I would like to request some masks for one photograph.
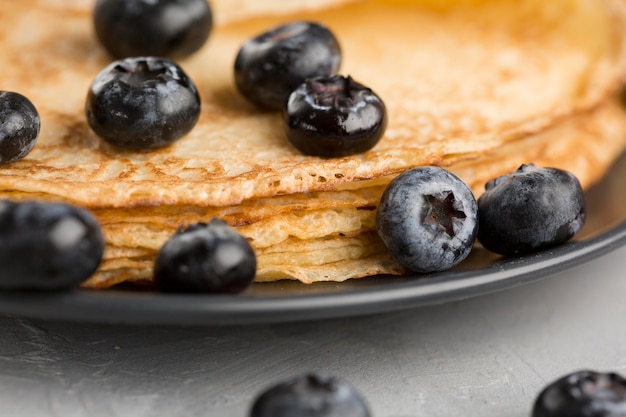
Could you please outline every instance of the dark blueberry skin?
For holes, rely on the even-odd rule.
[[[531,164],[521,166],[516,172],[496,178],[486,184],[486,191],[478,198],[480,226],[477,239],[488,250],[504,255],[528,254],[564,243],[580,231],[584,224],[586,215],[583,191],[577,178],[569,172],[558,169],[537,167]]]
[[[540,393],[535,402],[532,413],[532,417],[626,417],[626,379],[615,373],[605,373],[588,370],[581,370],[567,375],[551,383]]]
[[[376,220],[377,232],[394,258],[404,267],[414,272],[425,273],[444,271],[454,266],[467,257],[472,250],[478,227],[478,208],[473,193],[463,181],[453,174],[441,168],[426,166],[408,170],[392,180],[383,193],[378,209]]]
[[[336,73],[341,65],[341,49],[336,37],[325,27],[315,22],[299,21],[280,26],[249,40],[241,48],[234,63],[235,82],[240,93],[250,101],[263,108],[273,110],[281,110],[291,92],[307,78]]]
[[[89,278],[96,270],[102,259],[105,244],[100,225],[90,213],[84,210],[70,205],[54,203],[32,202],[17,203],[4,200],[0,202],[0,279],[0,290],[62,290],[74,287]]]
[[[178,65],[168,59],[152,57],[138,57],[120,60],[112,63],[96,76],[88,92],[85,108],[88,123],[96,134],[111,144],[122,148],[135,149],[152,149],[166,146],[185,136],[196,124],[199,118],[201,107],[200,98],[194,83]]]
[[[35,145],[40,131],[40,118],[37,110],[30,100],[22,95],[14,92],[0,91],[0,165],[5,164],[19,160],[28,155]]]
[[[209,37],[213,27],[212,11],[209,3],[205,0],[97,0],[93,14],[93,21],[97,38],[107,51],[116,59],[137,56],[158,56],[176,59],[190,55],[202,47]]]
[[[255,253],[249,242],[240,234],[223,221],[218,219],[214,219],[209,223],[198,223],[178,230],[176,234],[169,239],[160,250],[155,261],[154,274],[154,281],[160,289],[167,292],[228,293],[239,293],[246,289],[252,282],[255,276],[257,263]]]
[[[374,147],[381,140],[387,125],[387,112],[383,101],[370,89],[348,77],[337,75],[309,78],[291,94],[283,110],[284,129],[287,137],[293,146],[305,154],[322,157],[338,157],[352,155],[364,152]]]
[[[370,417],[368,408],[363,399],[353,388],[344,382],[335,378],[314,374],[306,374],[278,384],[263,392],[254,402],[251,410],[250,417]]]

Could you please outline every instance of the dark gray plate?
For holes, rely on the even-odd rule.
[[[586,196],[588,215],[584,229],[570,242],[557,248],[521,258],[505,259],[491,253],[478,246],[460,266],[442,273],[401,277],[379,276],[340,283],[324,283],[308,285],[287,281],[254,285],[243,294],[231,296],[213,295],[178,295],[123,289],[101,291],[77,290],[65,293],[42,294],[5,292],[0,294],[0,314],[37,318],[106,323],[195,325],[244,324],[296,321],[372,314],[458,300],[513,287],[547,277],[593,259],[626,243],[626,154],[614,166],[602,182],[589,191]]]

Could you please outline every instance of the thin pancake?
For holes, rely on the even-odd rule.
[[[374,232],[375,210],[323,208],[313,202],[310,209],[302,208],[242,226],[233,225],[250,240],[259,258],[259,268],[256,281],[270,281],[280,279],[296,279],[306,283],[366,276],[374,269],[379,273],[398,274],[403,272],[402,268],[388,256]],[[610,101],[596,110],[523,140],[508,143],[488,156],[451,167],[453,171],[462,178],[473,178],[475,193],[480,194],[487,180],[514,170],[523,163],[533,162],[539,166],[556,166],[572,171],[582,172],[587,180],[583,186],[588,187],[603,174],[597,166],[609,166],[615,155],[619,155],[626,146],[626,114],[620,102]],[[132,212],[144,209],[119,210],[119,216],[115,219],[114,210],[106,210],[108,223],[103,226],[109,248],[102,268],[92,279],[85,283],[85,287],[105,287],[128,280],[149,281],[156,251],[175,230],[151,225],[150,218],[143,214],[136,223]],[[361,201],[357,197],[362,190],[354,190],[355,201]],[[186,217],[190,223],[203,219]],[[127,274],[131,270],[136,273],[134,278]],[[295,221],[287,218],[297,216]],[[382,187],[373,188],[382,192]]]
[[[92,36],[89,16],[60,9],[46,10],[31,7],[29,0],[4,4],[0,38],[2,88],[27,94],[40,110],[43,128],[38,144],[26,159],[1,168],[0,189],[48,193],[88,207],[120,207],[170,205],[224,206],[276,195],[333,189],[354,181],[386,176],[420,164],[448,164],[496,149],[511,140],[520,139],[598,105],[619,86],[624,37],[616,31],[616,11],[621,2],[572,0],[546,3],[530,0],[497,2],[443,12],[369,2],[326,11],[278,18],[265,18],[217,27],[207,47],[181,64],[200,87],[203,109],[199,124],[189,135],[170,147],[153,152],[126,152],[102,143],[86,126],[83,108],[87,87],[109,60]],[[372,151],[346,158],[325,159],[303,156],[286,142],[278,114],[258,111],[236,93],[232,80],[232,63],[239,46],[245,39],[279,22],[299,18],[316,19],[329,25],[337,34],[346,56],[342,71],[373,87],[386,101],[391,119],[386,135]],[[375,22],[376,34],[372,33],[369,22]],[[581,38],[581,24],[586,36]]]

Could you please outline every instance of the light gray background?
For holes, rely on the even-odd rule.
[[[36,321],[0,316],[0,416],[90,416],[158,417],[189,416],[245,417],[255,396],[269,384],[309,370],[326,372],[346,379],[368,399],[373,417],[451,417],[455,416],[506,417],[529,416],[534,397],[544,385],[565,373],[582,368],[626,372],[626,331],[623,324],[626,313],[626,247],[570,271],[519,288],[454,303],[369,317],[277,325],[222,327],[145,327]]]

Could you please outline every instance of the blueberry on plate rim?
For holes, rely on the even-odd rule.
[[[163,245],[157,254],[154,266],[154,281],[158,288],[166,292],[207,293],[239,293],[246,289],[252,282],[256,273],[257,260],[254,250],[245,237],[221,219],[215,218],[208,223],[198,223],[182,227]]]
[[[502,255],[521,255],[535,252],[562,244],[578,233],[585,223],[586,211],[583,190],[577,178],[570,172],[555,168],[538,167],[532,164],[523,164],[515,172],[501,176],[487,183],[484,192],[478,199],[480,227],[478,233],[478,241],[487,249]]]
[[[94,132],[107,142],[118,147],[132,149],[152,149],[167,146],[183,137],[191,131],[199,119],[201,104],[199,94],[195,85],[182,68],[169,59],[157,57],[134,57],[115,61],[102,70],[94,79],[87,94],[85,109],[88,123]]]
[[[248,40],[241,47],[234,62],[234,74],[236,87],[243,96],[259,107],[272,110],[282,109],[290,93],[307,78],[336,73],[339,69],[342,58],[340,45],[332,32],[322,24],[308,21],[297,21],[281,25]]]
[[[40,131],[40,117],[37,110],[31,101],[26,97],[16,92],[0,91],[0,165],[2,165],[20,160],[30,153],[37,141]]]
[[[96,36],[107,52],[116,59],[137,56],[160,56],[176,59],[188,56],[200,49],[207,41],[212,31],[213,19],[211,5],[205,0],[98,0],[93,11],[93,22]]]
[[[283,118],[285,133],[290,143],[304,154],[322,157],[340,157],[362,153],[373,148],[381,140],[387,125],[387,112],[383,100],[369,88],[355,81],[352,77],[333,74],[308,79],[292,92],[283,109]]]
[[[404,267],[413,272],[426,273],[443,271],[451,268],[466,258],[472,250],[478,228],[478,207],[472,191],[460,178],[445,169],[433,166],[421,166],[404,172],[392,180],[383,192],[376,216],[376,227],[378,234],[393,257]]]
[[[591,370],[579,370],[563,376],[547,385],[540,393],[535,401],[532,412],[532,417],[626,417],[626,378],[614,372],[602,372]]]
[[[65,204],[34,201],[16,202],[0,200],[0,280],[0,290],[65,290],[76,286],[89,278],[96,270],[101,262],[104,250],[104,238],[99,224],[91,213],[81,208]]]
[[[369,417],[370,413],[368,407],[363,398],[354,388],[344,381],[334,377],[315,373],[307,373],[276,384],[263,391],[254,401],[249,416],[254,417]]]

